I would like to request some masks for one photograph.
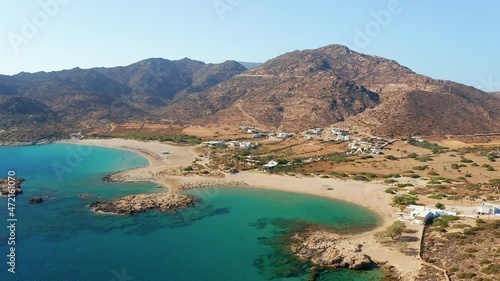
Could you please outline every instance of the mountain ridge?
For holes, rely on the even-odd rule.
[[[228,61],[218,64],[209,64],[191,59],[171,60],[159,58],[151,58],[128,65],[108,68],[98,67],[87,69],[77,68],[54,72],[21,73],[11,76],[0,75],[0,108],[4,108],[0,129],[7,133],[34,127],[28,122],[22,120],[38,120],[37,126],[46,123],[51,125],[44,135],[62,134],[70,130],[92,129],[102,120],[113,123],[136,122],[155,122],[165,119],[184,124],[218,124],[251,125],[274,130],[299,131],[312,127],[341,126],[365,130],[369,133],[386,136],[402,136],[416,134],[431,135],[496,132],[500,126],[500,101],[498,94],[489,94],[474,88],[450,81],[437,80],[417,73],[393,60],[362,54],[340,45],[329,45],[322,48],[288,52],[250,69],[235,61]],[[38,109],[40,113],[30,111],[22,107],[22,102]]]

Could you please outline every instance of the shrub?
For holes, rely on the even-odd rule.
[[[396,194],[396,192],[392,189],[388,188],[390,189],[386,189],[385,192],[391,194]]]
[[[474,162],[470,159],[468,159],[462,156],[460,162],[463,163],[472,163]]]
[[[431,171],[427,173],[427,175],[434,176],[440,175],[438,173],[434,171]]]
[[[369,179],[367,177],[359,175],[355,175],[357,176],[354,176],[353,180],[360,181],[369,181]]]
[[[384,179],[384,183],[391,184],[397,182],[396,180],[392,179],[386,179],[385,181]]]
[[[392,225],[388,226],[384,232],[385,232],[386,237],[389,237],[394,240],[394,239],[402,234],[406,228],[406,226],[403,222],[399,221],[395,221]]]
[[[483,164],[482,166],[484,169],[485,167],[487,171],[494,171],[494,169],[491,165],[487,164]]]
[[[424,166],[416,166],[412,168],[412,170],[423,171],[421,170],[425,170],[429,167],[426,165]]]
[[[403,184],[397,184],[397,187],[402,188],[409,187],[410,186],[414,186],[414,185],[409,183],[405,183]]]
[[[417,159],[419,160],[417,161],[424,162],[432,161],[434,160],[430,157],[422,157]]]
[[[458,169],[458,167],[459,169],[458,164],[454,163],[452,165],[451,163],[451,168],[454,169]]]
[[[491,179],[489,180],[490,182],[491,183],[496,185],[500,185],[500,179]]]
[[[385,159],[392,160],[396,160],[396,157],[392,155],[387,155],[386,154]]]
[[[437,209],[444,210],[445,209],[445,205],[439,202],[435,204],[435,206]]]
[[[346,173],[340,172],[330,172],[329,174],[336,177],[347,177],[348,175]]]
[[[191,166],[188,166],[183,169],[185,171],[192,171],[195,169]]]
[[[476,273],[468,272],[461,272],[457,274],[457,278],[462,279],[470,279],[478,275]]]
[[[496,274],[496,275],[500,274],[500,264],[496,264],[490,264],[482,270],[483,273],[488,274]]]
[[[468,253],[475,253],[479,251],[477,248],[466,248],[464,251]]]
[[[436,199],[439,200],[443,199],[444,196],[445,198],[445,194],[441,193],[437,194],[428,196],[428,198],[432,199]]]
[[[399,205],[405,206],[413,204],[415,204],[417,199],[417,196],[406,195],[402,195],[400,196],[396,196],[393,198],[393,202]]]
[[[411,153],[407,156],[410,158],[417,158],[418,156],[418,154],[416,153]]]

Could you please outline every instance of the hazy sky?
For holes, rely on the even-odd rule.
[[[208,62],[221,62],[229,59],[254,62],[262,62],[289,51],[321,47],[330,44],[343,44],[357,51],[393,59],[419,73],[436,78],[452,80],[487,90],[500,90],[500,43],[498,15],[500,11],[500,1],[428,0],[366,0],[352,1],[320,0],[189,0],[170,1],[89,0],[0,0],[0,74],[14,74],[24,70],[30,72],[55,70],[82,67],[127,65],[146,58],[157,57],[176,59],[187,57]]]

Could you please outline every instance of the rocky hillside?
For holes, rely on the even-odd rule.
[[[0,76],[0,139],[26,139],[62,135],[68,132],[129,121],[154,123],[164,119],[183,124],[226,123],[236,125],[249,125],[278,130],[297,131],[313,127],[336,125],[350,127],[380,135],[389,136],[492,133],[500,130],[500,100],[497,93],[492,95],[471,87],[449,81],[436,80],[416,73],[392,60],[360,54],[338,44],[317,49],[290,52],[247,70],[242,64],[233,61],[217,64],[208,64],[188,59],[173,61],[162,59],[149,59],[123,67],[63,70],[58,72],[22,73],[12,76]]]
[[[286,130],[302,130],[310,127],[325,126],[341,121],[340,126],[347,126],[363,128],[380,135],[397,135],[420,134],[429,135],[446,134],[481,133],[497,131],[500,126],[500,101],[480,90],[449,81],[436,80],[416,73],[392,60],[360,54],[340,45],[332,45],[319,49],[289,52],[243,73],[202,93],[197,94],[169,107],[166,113],[184,119],[193,118],[201,120],[209,120],[213,122],[247,124]]]
[[[147,118],[154,120],[159,118],[155,113],[177,98],[185,97],[195,92],[203,91],[246,70],[240,63],[230,61],[220,64],[206,64],[202,62],[186,59],[171,61],[163,59],[148,59],[125,67],[82,69],[78,68],[56,72],[22,73],[12,76],[0,76],[0,139],[30,140],[65,135],[69,132],[97,126],[102,122],[109,124],[130,121],[141,121]]]

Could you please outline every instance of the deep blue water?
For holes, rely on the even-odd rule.
[[[9,273],[7,262],[9,251],[6,241],[9,234],[3,224],[7,225],[7,198],[0,198],[0,280],[39,281],[93,280],[114,281],[165,280],[173,281],[268,280],[308,280],[309,266],[294,259],[286,250],[286,236],[290,230],[309,223],[331,227],[341,231],[357,231],[375,226],[379,220],[374,214],[364,209],[346,203],[313,196],[258,189],[230,188],[213,188],[188,191],[201,200],[195,207],[175,214],[169,213],[150,212],[130,217],[100,215],[89,211],[87,205],[94,200],[102,200],[120,197],[126,194],[165,191],[149,183],[107,183],[100,181],[104,175],[121,170],[148,165],[148,161],[139,155],[126,151],[95,147],[87,147],[65,144],[55,144],[47,146],[15,147],[0,147],[0,177],[6,177],[9,170],[15,171],[17,176],[27,179],[23,186],[24,193],[16,198],[16,274]],[[360,272],[343,270],[322,273],[319,280],[380,280],[383,275],[379,270]],[[28,204],[28,199],[34,196],[45,196],[43,204]],[[81,198],[77,196],[83,193],[93,194],[92,198]]]

